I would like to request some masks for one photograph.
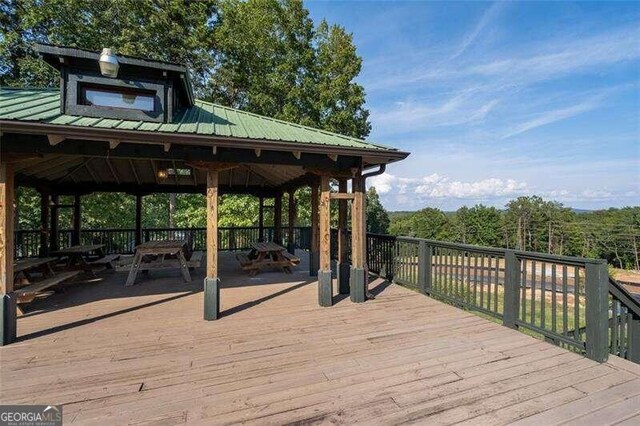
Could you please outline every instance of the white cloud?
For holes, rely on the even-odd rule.
[[[594,109],[598,107],[600,103],[595,100],[590,100],[572,106],[546,111],[537,115],[536,117],[520,124],[516,126],[502,137],[503,139],[511,137],[539,127],[570,118]]]
[[[490,199],[517,196],[530,191],[526,183],[510,179],[489,178],[473,182],[467,182],[449,179],[449,177],[433,174],[419,178],[401,178],[387,173],[371,178],[368,182],[369,186],[375,186],[380,194],[412,194],[417,197],[424,198]]]
[[[440,102],[415,101],[411,100],[397,102],[390,108],[386,110],[372,110],[372,121],[381,129],[391,130],[406,129],[415,130],[441,126],[450,126],[466,124],[482,121],[498,103],[498,99],[486,99],[475,94],[481,88],[467,88]]]
[[[487,25],[491,23],[507,3],[498,1],[490,6],[484,13],[473,29],[465,36],[463,41],[453,54],[450,59],[455,59],[464,53],[470,45],[474,43],[474,42],[487,26]]]

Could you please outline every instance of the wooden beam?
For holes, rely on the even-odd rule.
[[[136,194],[135,207],[135,245],[137,246],[143,243],[142,228],[142,204],[143,198],[141,194]]]
[[[59,201],[59,197],[56,193],[51,196],[50,221],[50,227],[49,225],[50,236],[49,240],[50,244],[50,252],[54,252],[58,250],[59,246],[58,233],[59,218],[58,216],[59,206],[58,208]]]
[[[328,168],[323,168],[311,166],[306,166],[308,167],[304,167],[304,170],[315,175],[320,176],[326,175],[335,178],[349,178],[353,177],[351,169],[345,169],[339,170]]]
[[[346,237],[347,225],[347,199],[343,198],[337,198],[338,200],[338,262],[342,263],[347,261],[347,251],[346,253],[347,245]],[[339,195],[348,195],[352,196],[355,194],[346,194],[347,188],[347,179],[339,179]]]
[[[49,134],[51,135],[47,135],[49,143],[51,146],[55,146],[57,145],[66,139],[66,136],[56,135]]]
[[[301,156],[301,152],[299,151],[293,151],[292,153],[294,157],[298,160],[300,160]]]
[[[254,151],[257,158],[258,156],[258,159],[261,155],[262,151],[260,148],[256,148]]]
[[[171,143],[164,143],[162,144],[163,146],[164,152],[167,153],[170,151],[171,147]]]
[[[316,276],[319,267],[318,260],[320,242],[318,226],[319,200],[319,196],[318,183],[313,183],[311,186],[311,236],[310,259],[310,275]]]
[[[337,272],[338,290],[339,294],[350,294],[350,266],[348,261],[347,229],[348,199],[338,198],[338,235]],[[342,178],[338,180],[338,188],[339,194],[347,194],[347,179]]]
[[[121,183],[120,182],[120,180],[111,163],[110,159],[106,158],[105,161],[106,162],[108,167],[110,170],[113,177],[117,184]]]
[[[289,194],[288,201],[288,234],[287,243],[288,249],[291,254],[295,254],[294,237],[296,215],[295,194],[295,190],[291,189],[288,193]]]
[[[149,160],[150,162],[156,184],[160,184],[158,175],[156,165],[154,160]],[[134,171],[134,173],[137,177],[137,175],[135,172],[135,168],[133,168],[132,160],[130,158],[130,163]]]
[[[39,257],[47,257],[49,249],[48,243],[49,233],[49,209],[50,205],[49,194],[46,192],[41,192],[40,195],[41,198],[40,203],[41,210],[40,215],[40,238]]]
[[[340,200],[353,200],[355,197],[355,195],[351,193],[344,193],[341,192],[337,193],[330,193],[330,197],[331,199]]]
[[[258,226],[259,230],[259,234],[258,238],[260,242],[263,242],[264,240],[264,197],[260,195],[259,200],[259,221]]]
[[[217,154],[217,146],[214,145],[212,148],[212,152],[214,156],[215,155]]]
[[[109,149],[112,150],[116,148],[120,143],[120,140],[115,139],[111,139],[110,141],[109,139]]]
[[[88,172],[96,184],[99,184],[100,182],[100,181],[92,169],[93,168],[88,167],[88,163],[85,163],[85,167]]]
[[[93,158],[88,158],[80,164],[74,168],[66,175],[59,180],[59,182],[61,182],[70,177],[73,178],[74,174],[79,170],[86,166],[92,159]]]
[[[185,165],[194,169],[222,171],[232,169],[240,166],[240,164],[234,163],[223,162],[203,161],[185,161]]]
[[[282,244],[282,192],[274,198],[274,207],[273,205],[274,211],[274,241],[278,244]]]
[[[74,196],[73,213],[73,226],[72,241],[72,245],[80,245],[81,221],[81,196],[77,194]]]
[[[133,174],[137,184],[140,184],[140,180],[135,166],[132,159],[129,159],[128,161],[131,168],[132,174]],[[156,180],[157,178],[156,172],[154,166],[154,176],[156,176]]]
[[[207,205],[207,236],[206,240],[207,250],[207,278],[218,278],[218,191],[219,175],[217,170],[211,169],[207,171],[207,189],[206,193]]]
[[[337,162],[338,160],[338,154],[328,154],[328,156],[332,161]]]
[[[5,162],[0,162],[0,297],[2,297],[1,303],[4,303],[4,295],[13,291],[14,281],[13,267],[14,259],[14,192],[14,178],[13,165]],[[3,319],[0,319],[0,323],[3,323]]]
[[[365,207],[364,193],[361,187],[362,178],[359,176],[353,179],[352,186],[354,197],[352,208],[352,266],[355,268],[364,268],[365,260],[365,227],[366,225],[364,221]]]
[[[331,271],[331,261],[330,222],[330,189],[329,176],[325,175],[321,177],[320,188],[319,217],[319,269],[322,271]]]

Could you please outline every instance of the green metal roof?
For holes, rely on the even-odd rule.
[[[76,126],[87,128],[142,131],[157,134],[165,133],[259,140],[274,142],[282,142],[331,146],[348,148],[398,152],[394,149],[362,140],[275,119],[207,102],[196,100],[194,106],[183,111],[170,123],[160,123],[67,115],[60,113],[60,94],[58,89],[26,89],[0,88],[0,120],[26,121],[56,125]]]

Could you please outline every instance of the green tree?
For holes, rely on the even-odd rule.
[[[357,54],[352,38],[343,27],[335,25],[329,26],[324,19],[318,27],[316,36],[318,80],[315,86],[318,92],[317,107],[319,111],[319,124],[322,129],[346,135],[363,138],[370,134],[371,126],[368,121],[369,111],[364,108],[365,98],[364,88],[353,80],[360,74],[362,60]]]
[[[390,220],[386,211],[380,202],[380,200],[375,188],[373,186],[368,189],[366,196],[366,221],[367,231],[372,233],[385,234],[388,232]]]
[[[39,42],[96,50],[106,47],[112,47],[120,54],[137,56],[188,64],[196,89],[202,88],[214,65],[212,52],[213,44],[212,32],[215,22],[211,19],[217,11],[215,0],[192,1],[178,0],[6,0],[0,3],[0,32],[0,85],[38,86],[56,86],[59,80],[57,73],[32,53],[32,43]]]
[[[452,240],[456,242],[486,246],[501,246],[503,241],[503,220],[502,213],[494,207],[487,207],[481,204],[470,208],[464,207],[457,210],[451,221]]]

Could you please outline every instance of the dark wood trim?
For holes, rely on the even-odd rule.
[[[218,148],[237,148],[240,141],[246,149],[253,151],[254,160],[260,160],[255,155],[255,149],[262,149],[262,157],[266,151],[285,153],[294,164],[306,164],[322,168],[317,161],[304,161],[306,154],[323,154],[322,164],[327,164],[327,168],[332,169],[336,163],[340,163],[343,156],[365,157],[377,160],[367,165],[386,163],[402,160],[407,157],[410,153],[391,149],[358,148],[317,144],[305,144],[283,141],[273,141],[245,138],[222,137],[211,135],[201,135],[195,134],[141,131],[131,130],[90,128],[70,125],[59,125],[10,120],[0,120],[0,125],[7,133],[38,134],[58,134],[64,136],[68,139],[93,140],[107,141],[113,139],[117,139],[127,143],[154,144],[150,140],[161,140],[169,143],[183,145],[193,145],[205,147],[212,153],[214,146]],[[305,154],[299,159],[292,155],[293,150]],[[339,154],[338,161],[334,162],[327,154]]]
[[[45,192],[40,192],[40,198],[41,196],[40,205],[40,222],[41,226],[40,231],[40,240],[39,257],[47,257],[49,250],[48,240],[49,236],[49,194]]]
[[[58,214],[59,194],[52,194],[51,197],[50,220],[50,224],[49,228],[50,232],[50,236],[49,240],[50,246],[50,252],[54,252],[59,249],[58,238],[58,227],[59,221]]]
[[[259,221],[258,225],[259,229],[259,236],[258,238],[260,242],[266,241],[264,239],[264,210],[265,206],[264,205],[264,197],[260,195],[259,200]]]
[[[81,220],[81,197],[78,193],[74,195],[73,214],[73,222],[72,245],[80,245]]]
[[[141,245],[143,241],[142,230],[142,206],[143,198],[142,194],[136,194],[135,207],[135,246]]]
[[[274,198],[274,241],[278,244],[282,244],[282,193],[278,193]]]

